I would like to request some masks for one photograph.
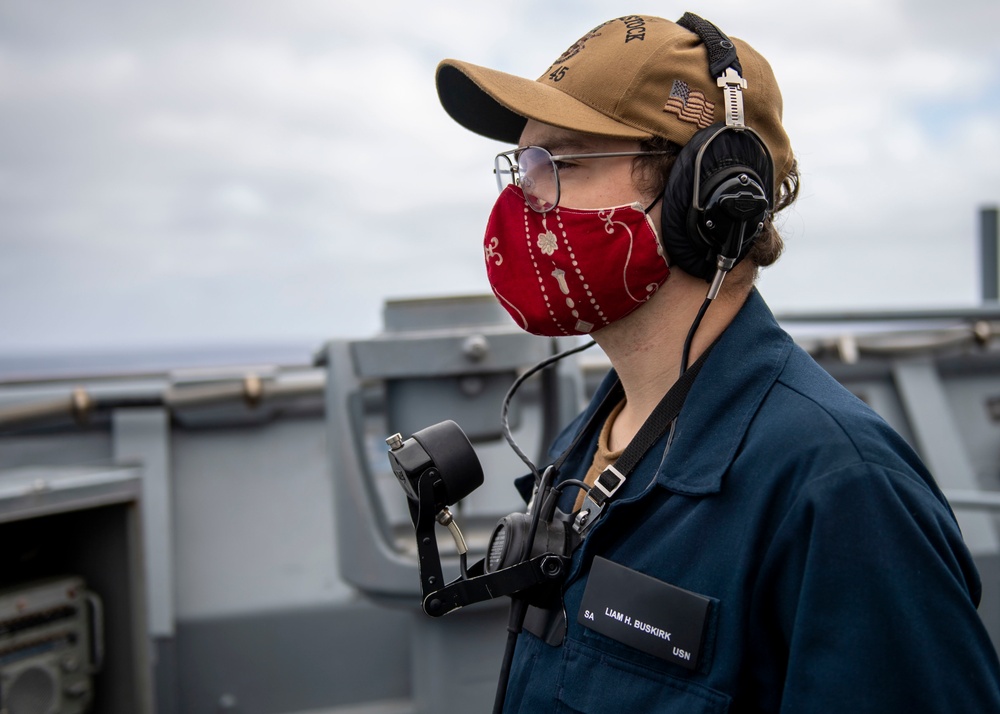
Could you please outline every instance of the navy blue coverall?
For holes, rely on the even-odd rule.
[[[664,456],[666,436],[650,449],[576,553],[563,599],[569,627],[564,643],[556,648],[525,632],[519,637],[505,705],[506,712],[653,712],[691,714],[741,712],[918,714],[1000,712],[1000,675],[996,653],[977,613],[981,581],[949,506],[916,454],[881,418],[828,375],[779,327],[760,295],[755,290],[717,343],[687,397],[668,453]],[[581,601],[595,556],[712,599],[696,670],[689,670],[594,631],[578,623]],[[583,478],[596,448],[596,433],[583,439],[564,464],[559,478]],[[608,375],[589,407],[553,444],[553,455],[567,448],[616,377]]]

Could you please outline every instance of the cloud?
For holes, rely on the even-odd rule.
[[[433,83],[434,65],[448,55],[533,78],[584,31],[618,12],[599,0],[482,5],[434,0],[422,3],[228,0],[206,3],[189,0],[153,7],[106,2],[59,3],[59,14],[27,0],[12,0],[0,6],[0,351],[280,339],[321,340],[334,335],[366,335],[378,330],[385,298],[488,291],[481,265],[481,234],[495,194],[490,162],[501,146],[458,128],[438,105]],[[975,303],[977,208],[998,198],[997,96],[990,90],[1000,59],[992,34],[1000,18],[994,0],[958,0],[945,15],[928,0],[849,0],[836,4],[705,0],[698,12],[755,45],[771,62],[783,88],[786,122],[804,174],[802,197],[783,219],[788,254],[762,280],[765,295],[776,309],[950,305]]]

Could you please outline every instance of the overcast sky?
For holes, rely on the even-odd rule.
[[[690,9],[749,42],[771,61],[785,97],[785,123],[801,166],[803,193],[782,224],[788,252],[762,279],[761,289],[774,310],[972,306],[978,301],[978,210],[1000,202],[1000,3],[995,0],[839,0],[835,2],[705,0],[680,4],[609,2],[334,0],[174,0],[166,4],[100,0],[0,0],[0,353],[293,341],[307,343],[337,336],[367,336],[379,331],[385,298],[487,292],[481,253],[482,232],[495,197],[491,156],[506,147],[463,131],[440,109],[432,81],[436,63],[447,55],[534,78],[583,33],[606,19],[639,11],[677,18]]]

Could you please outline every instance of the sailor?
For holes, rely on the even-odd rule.
[[[863,403],[832,379],[778,326],[754,281],[783,251],[773,215],[796,199],[799,173],[782,120],[782,99],[771,67],[751,46],[690,13],[676,23],[637,14],[610,20],[582,36],[533,81],[454,59],[437,67],[438,96],[447,112],[465,128],[516,147],[495,157],[500,195],[487,224],[483,248],[488,277],[497,299],[524,330],[540,335],[593,337],[613,364],[590,405],[552,445],[561,480],[584,481],[590,490],[566,488],[561,503],[581,537],[558,608],[529,620],[517,643],[505,698],[505,712],[758,712],[1000,712],[1000,672],[994,649],[977,612],[981,581],[954,518],[934,480],[905,441]]]

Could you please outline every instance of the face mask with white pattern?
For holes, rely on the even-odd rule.
[[[562,336],[588,334],[619,320],[646,302],[667,278],[669,269],[651,220],[640,204],[598,209],[571,209],[558,206],[546,213],[539,213],[529,207],[520,188],[511,184],[502,192],[490,216],[484,241],[487,274],[494,294],[518,325],[527,332],[548,336]]]

